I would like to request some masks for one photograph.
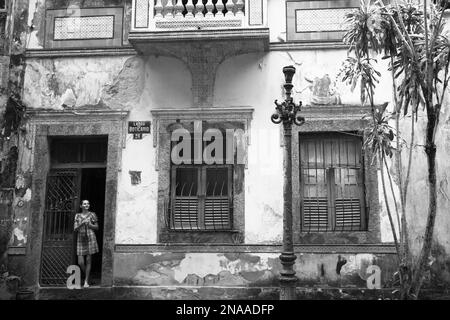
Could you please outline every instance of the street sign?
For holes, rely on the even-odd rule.
[[[144,133],[145,134],[150,134],[151,132],[151,122],[149,121],[129,121],[128,124],[128,132],[129,134],[133,134],[133,139],[142,139]]]

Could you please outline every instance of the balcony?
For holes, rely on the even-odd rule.
[[[228,48],[232,47],[237,52],[241,53],[267,51],[269,43],[269,31],[267,27],[267,0],[133,0],[132,20],[129,41],[139,52],[146,54],[176,54],[179,48],[202,45],[210,41],[219,41]]]

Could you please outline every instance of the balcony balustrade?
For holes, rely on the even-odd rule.
[[[133,0],[132,26],[131,32],[185,31],[188,30],[211,30],[241,28],[243,29],[262,28],[266,27],[266,14],[267,0]]]

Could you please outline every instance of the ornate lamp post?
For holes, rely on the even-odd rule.
[[[286,93],[286,98],[284,102],[280,103],[275,99],[276,111],[271,117],[271,121],[276,124],[283,123],[284,139],[284,178],[283,195],[284,199],[283,220],[283,251],[280,258],[283,269],[280,273],[280,300],[291,300],[295,299],[295,287],[297,279],[293,268],[296,258],[293,246],[292,215],[292,148],[291,144],[292,136],[292,124],[300,125],[304,124],[305,119],[297,114],[300,110],[302,104],[301,102],[297,105],[292,101],[291,92],[293,87],[292,80],[296,70],[294,66],[287,66],[282,69],[285,76],[285,82],[284,86]]]

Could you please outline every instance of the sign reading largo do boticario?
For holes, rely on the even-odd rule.
[[[145,134],[150,134],[151,132],[151,122],[149,121],[129,121],[128,124],[128,132],[129,134],[133,134],[133,139],[142,139],[144,133]]]

